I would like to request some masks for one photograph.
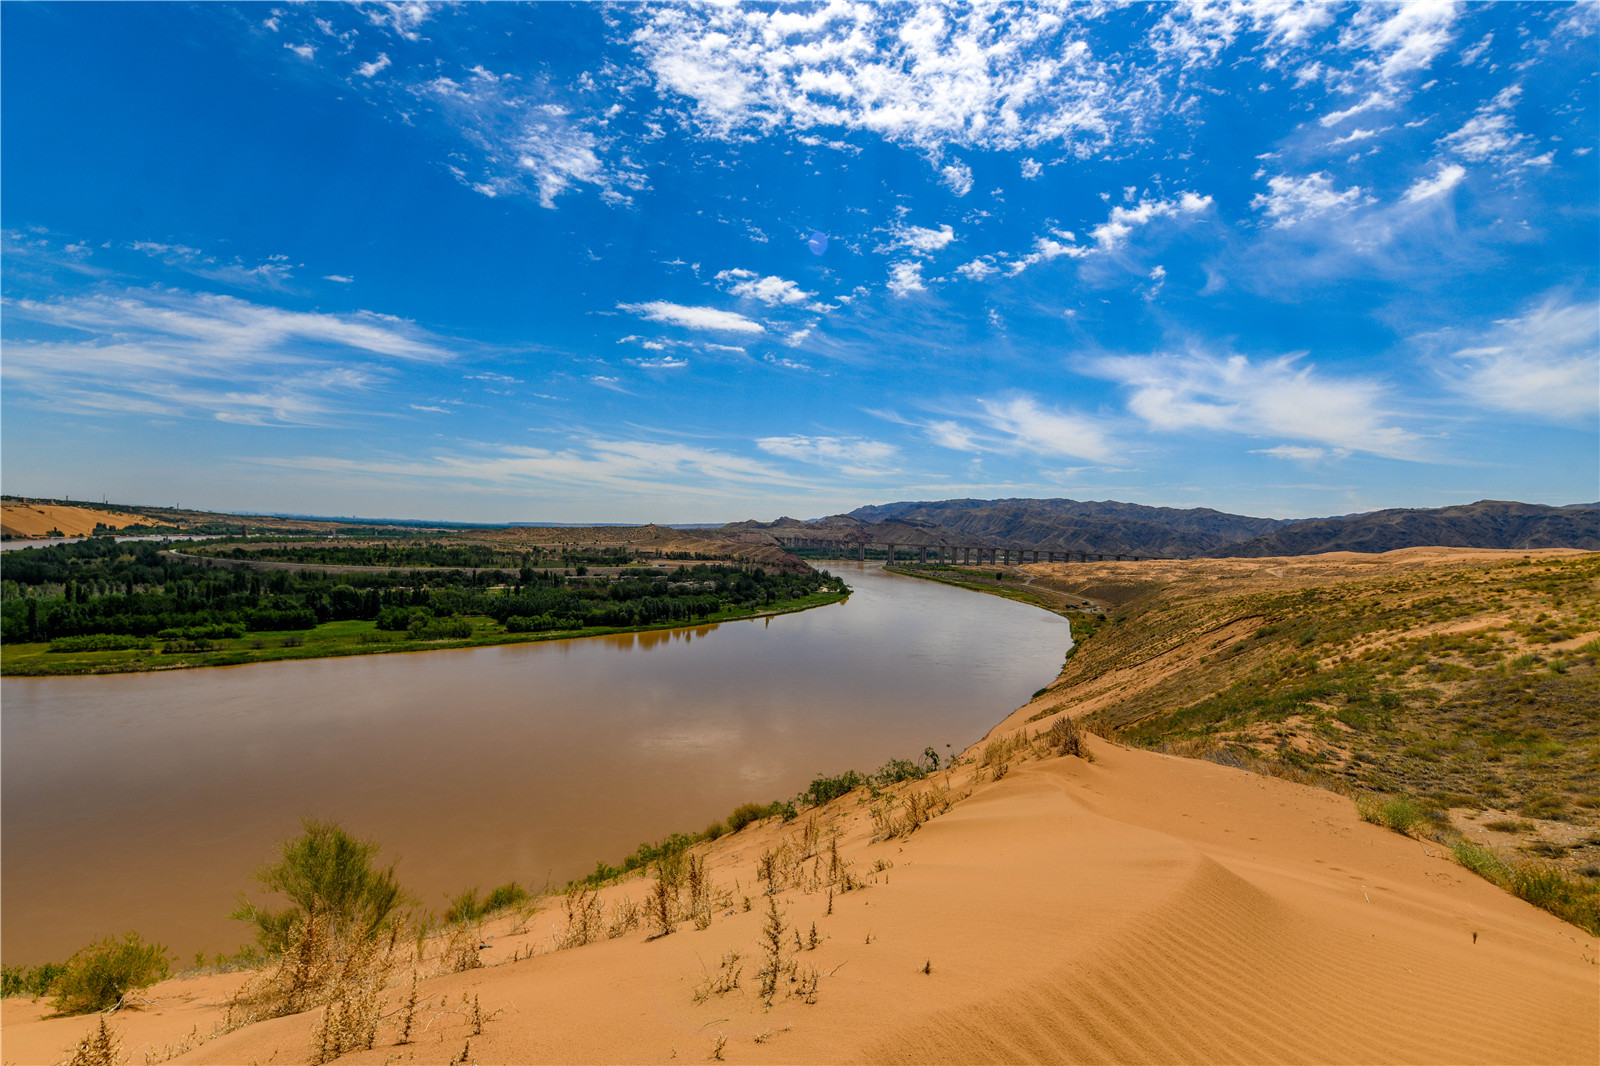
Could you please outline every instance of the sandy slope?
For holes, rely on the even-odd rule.
[[[1462,1062],[1595,1063],[1599,1054],[1597,941],[1474,877],[1427,846],[1359,821],[1347,798],[1207,763],[1095,744],[1099,762],[1054,758],[1017,763],[1002,781],[971,784],[969,766],[950,776],[956,791],[973,793],[906,839],[868,843],[872,821],[854,794],[823,810],[822,850],[834,831],[867,887],[835,897],[793,886],[777,895],[787,924],[823,938],[816,950],[789,950],[801,967],[820,973],[814,1005],[783,994],[769,1011],[755,994],[763,900],[755,886],[755,859],[796,826],[754,826],[713,846],[713,879],[733,895],[704,932],[685,922],[674,935],[648,943],[642,931],[568,951],[548,952],[553,913],[544,909],[519,936],[498,922],[484,968],[424,981],[426,1033],[402,1048],[386,1024],[375,1047],[340,1062],[449,1062],[469,1037],[461,996],[474,994],[491,1017],[469,1051],[476,1062],[704,1062],[724,1035],[727,1061]],[[134,1057],[209,1024],[237,976],[168,983],[151,991],[152,1007],[113,1019]],[[260,1024],[217,1038],[174,1061],[219,1063],[306,1061],[313,1018],[308,1014]],[[36,1022],[37,1008],[5,1002],[3,1061],[52,1062],[89,1026],[84,1018]],[[741,988],[696,1005],[693,990],[730,950],[744,954]],[[642,898],[648,884],[638,880],[608,892]],[[543,953],[513,963],[504,960],[532,946]]]
[[[0,530],[15,537],[43,537],[52,530],[58,530],[65,536],[86,535],[93,532],[97,523],[102,523],[111,529],[149,520],[140,516],[103,509],[64,505],[12,503],[0,504]]]

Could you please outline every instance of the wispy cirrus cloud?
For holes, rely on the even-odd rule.
[[[827,467],[838,473],[855,477],[876,476],[892,471],[900,450],[893,444],[861,437],[809,436],[792,435],[761,438],[755,442],[763,452],[793,460]]]
[[[445,343],[401,319],[367,312],[342,315],[291,311],[222,295],[160,290],[132,290],[49,300],[6,300],[8,335],[2,373],[10,386],[45,402],[84,412],[122,412],[177,418],[209,417],[224,421],[269,425],[324,425],[365,408],[356,398],[373,391],[404,364],[439,363],[454,357]]]
[[[1253,361],[1241,355],[1217,356],[1196,351],[1177,355],[1108,357],[1089,364],[1088,371],[1126,389],[1128,411],[1158,433],[1181,433],[1195,430],[1285,438],[1402,459],[1419,459],[1416,436],[1398,425],[1386,407],[1387,391],[1378,381],[1362,377],[1330,378],[1305,361],[1303,353]]]
[[[1421,338],[1423,343],[1436,352],[1435,364],[1450,387],[1481,408],[1517,414],[1541,421],[1568,422],[1594,420],[1600,404],[1600,306],[1592,296],[1583,300],[1551,293],[1515,317],[1498,319],[1484,329],[1471,332],[1456,330]]]

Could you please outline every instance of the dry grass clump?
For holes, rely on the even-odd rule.
[[[483,965],[479,952],[481,939],[477,928],[464,922],[451,926],[440,952],[438,963],[438,974],[448,974],[463,972]]]
[[[603,904],[596,893],[592,889],[576,883],[565,894],[562,901],[564,923],[552,930],[551,936],[555,950],[563,950],[583,946],[597,941],[607,935]]]
[[[98,1019],[97,1027],[91,1030],[77,1043],[67,1066],[120,1066],[122,1059],[122,1046],[120,1038],[107,1024],[103,1016]]]
[[[1095,758],[1086,741],[1087,732],[1077,720],[1069,715],[1063,715],[1054,721],[1049,729],[1042,736],[1049,750],[1058,755],[1079,757],[1088,762],[1094,762]]]
[[[714,996],[722,996],[739,988],[743,968],[740,964],[742,957],[738,952],[730,951],[723,956],[718,970],[715,974],[705,973],[704,978],[696,987],[693,996],[693,1002],[699,1004]]]
[[[339,922],[314,899],[309,913],[290,926],[290,944],[275,966],[247,983],[229,1003],[224,1020],[224,1030],[322,1007],[327,1008],[314,1036],[318,1063],[350,1050],[372,1046],[385,986],[399,954],[403,931],[401,922],[391,923],[388,936],[364,936]]]
[[[933,781],[925,788],[907,790],[903,796],[884,794],[882,801],[870,809],[877,832],[873,839],[878,840],[907,837],[927,821],[948,811],[955,801],[948,788]]]
[[[992,779],[997,781],[1003,778],[1009,770],[1012,759],[1031,750],[1032,740],[1025,729],[1006,737],[996,738],[985,746],[978,768],[974,773],[974,782],[980,777],[983,769],[991,771]]]

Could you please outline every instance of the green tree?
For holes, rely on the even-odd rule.
[[[270,911],[244,899],[231,917],[256,924],[258,940],[267,953],[280,953],[286,948],[296,925],[313,912],[329,919],[338,935],[354,934],[365,939],[375,934],[396,910],[410,899],[396,881],[393,865],[379,870],[374,863],[380,847],[374,842],[352,838],[336,822],[303,818],[301,835],[280,845],[280,859],[258,870],[253,878],[269,891],[285,895],[293,905],[284,910]]]

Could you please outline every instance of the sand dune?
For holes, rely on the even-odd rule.
[[[0,506],[0,530],[13,537],[42,538],[54,529],[66,536],[89,535],[99,523],[114,529],[131,524],[150,521],[141,516],[104,509],[66,505],[17,503],[9,502]]]
[[[755,826],[711,846],[712,879],[732,896],[704,932],[685,922],[674,935],[647,942],[642,931],[568,951],[548,951],[559,909],[547,907],[514,936],[506,919],[487,928],[486,968],[426,980],[428,1029],[418,1042],[398,1048],[387,1024],[373,1050],[344,1056],[341,1063],[448,1062],[469,1039],[476,1062],[663,1062],[708,1060],[720,1036],[724,1060],[760,1062],[1595,1062],[1599,1053],[1597,941],[1495,888],[1425,845],[1359,821],[1349,799],[1289,782],[1094,741],[1099,762],[1053,757],[1017,763],[1003,781],[970,782],[971,766],[955,769],[949,783],[969,796],[907,838],[871,842],[872,820],[856,794],[821,810],[820,849],[834,833],[867,887],[833,897],[795,885],[778,894],[791,955],[820,976],[814,1004],[783,992],[769,1011],[755,992],[763,905],[754,873],[760,852],[799,832],[795,824]],[[237,976],[167,983],[150,991],[151,1007],[112,1019],[135,1055],[210,1026]],[[255,1025],[215,1039],[173,1061],[218,1063],[306,1061],[314,1018],[308,1014]],[[88,1027],[86,1019],[36,1021],[39,1009],[6,1001],[4,1062],[53,1062]],[[744,955],[741,988],[696,1004],[693,991],[731,950]],[[462,997],[476,995],[490,1018],[480,1036],[469,1035]],[[793,950],[793,929],[807,934],[814,922],[822,941],[814,950]],[[644,897],[646,881],[609,888],[607,897]],[[533,947],[535,957],[504,961]]]

